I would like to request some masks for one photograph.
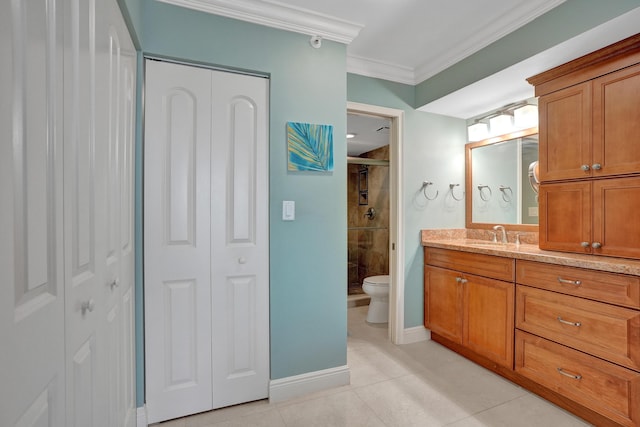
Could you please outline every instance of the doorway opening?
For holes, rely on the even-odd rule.
[[[402,210],[400,192],[402,187],[401,166],[402,131],[404,111],[372,105],[348,102],[347,111],[348,116],[358,116],[372,119],[381,120],[388,129],[380,129],[387,132],[388,138],[388,166],[384,166],[388,169],[388,195],[389,201],[387,230],[388,234],[388,273],[390,277],[389,296],[389,318],[388,329],[389,339],[395,344],[403,343],[404,317],[404,242],[402,228]],[[368,193],[362,200],[369,198]],[[381,161],[386,159],[377,159]]]

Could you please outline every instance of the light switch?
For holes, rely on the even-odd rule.
[[[538,217],[538,207],[536,206],[534,207],[528,207],[528,212],[530,217]]]
[[[283,201],[282,210],[282,219],[285,221],[291,221],[295,220],[295,201]]]

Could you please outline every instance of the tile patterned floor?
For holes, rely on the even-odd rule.
[[[543,426],[566,427],[584,427],[589,425],[578,418],[431,341],[399,346],[392,345],[387,339],[386,325],[370,325],[365,322],[367,305],[348,308],[348,362],[351,372],[350,385],[278,403],[260,401],[218,410],[157,424],[157,427],[431,427],[538,427]]]

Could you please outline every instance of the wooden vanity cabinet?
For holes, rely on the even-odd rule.
[[[514,340],[514,261],[508,258],[433,248],[425,248],[424,295],[425,306],[424,317],[425,327],[431,330],[433,339],[437,341],[439,336],[464,347],[499,365],[513,369]]]
[[[539,243],[541,249],[573,252],[639,259],[640,255],[640,223],[637,219],[640,208],[640,177],[605,179],[586,181],[550,183],[540,186],[539,201],[540,220]]]
[[[521,260],[516,261],[516,317],[515,371],[526,378],[605,417],[616,425],[640,426],[640,282],[637,277]],[[588,414],[570,407],[577,413],[591,420]],[[538,393],[553,400],[555,396],[544,392]]]

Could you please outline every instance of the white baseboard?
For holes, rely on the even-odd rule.
[[[416,327],[408,328],[404,329],[401,339],[400,344],[409,344],[422,341],[431,340],[430,331],[423,326],[418,326]]]
[[[345,385],[350,384],[350,371],[347,365],[344,366],[317,371],[270,381],[269,390],[269,398],[270,402],[278,402],[307,394]]]
[[[146,412],[146,408],[147,407],[143,406],[137,408],[137,416],[136,427],[146,427],[148,426]]]

